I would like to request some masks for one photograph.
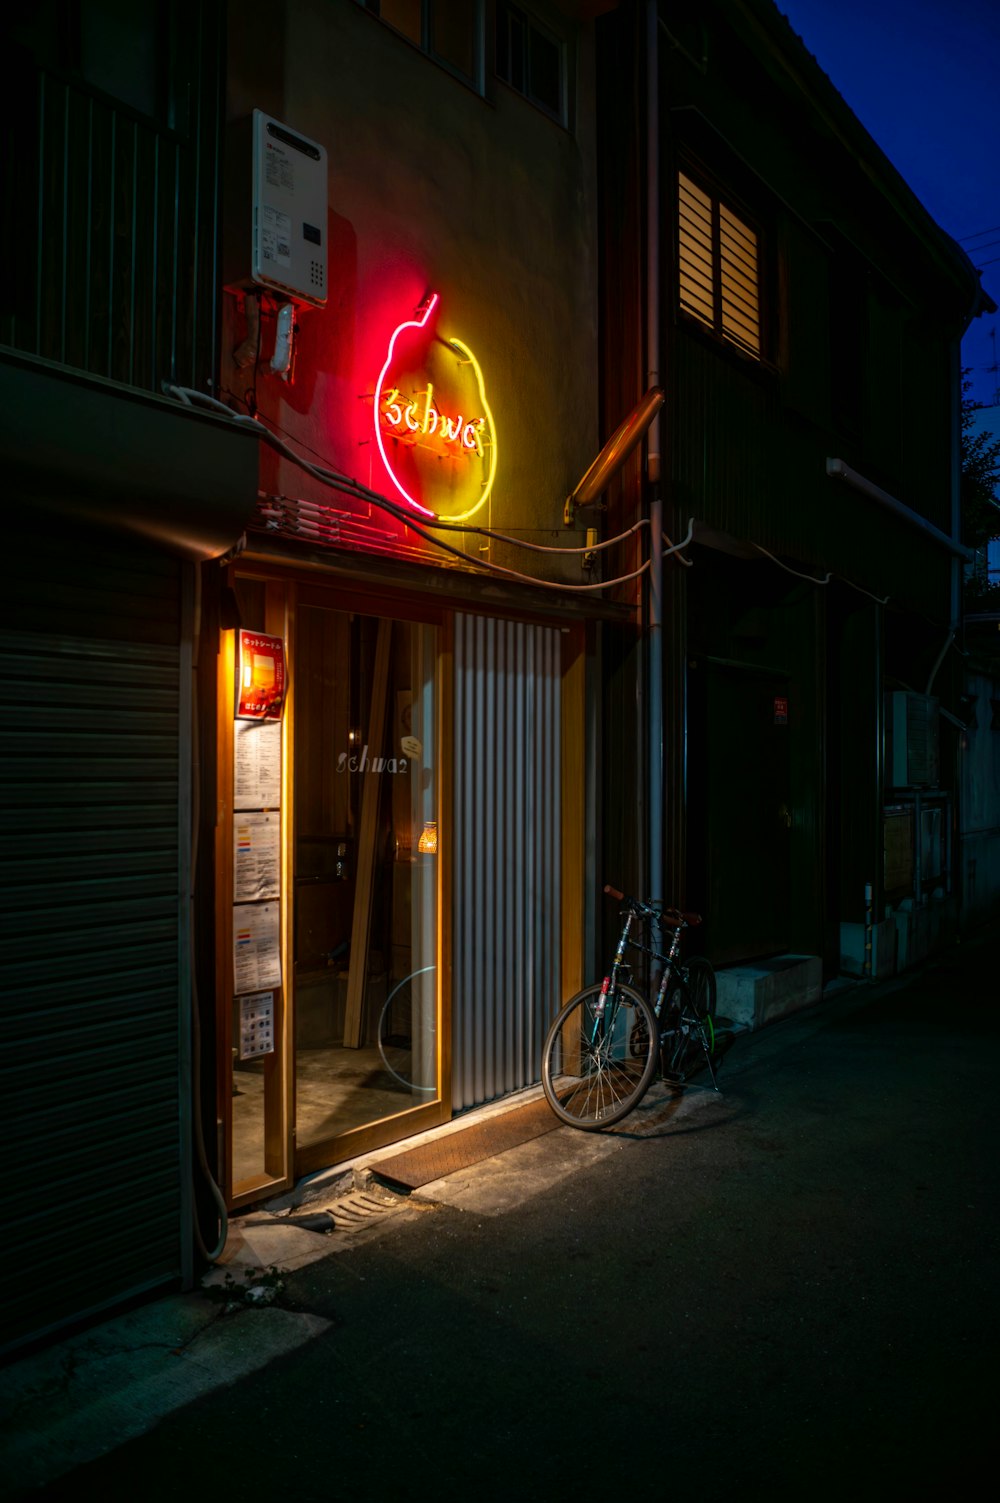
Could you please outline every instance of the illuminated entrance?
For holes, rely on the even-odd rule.
[[[233,1001],[219,1055],[231,1065],[221,1093],[229,1154],[229,1200],[238,1206],[303,1174],[447,1119],[449,1104],[443,1097],[439,918],[441,869],[449,833],[439,805],[439,668],[443,627],[434,616],[421,620],[375,614],[372,600],[325,586],[247,574],[233,579],[242,624],[222,658],[222,731],[232,726],[232,744],[219,760],[232,810],[231,829],[220,835],[232,873],[230,892],[220,895],[220,919],[230,935],[218,975]],[[257,706],[242,653],[257,673],[275,657],[287,663],[288,694],[281,719],[238,717]]]

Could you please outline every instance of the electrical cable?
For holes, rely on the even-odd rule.
[[[830,571],[821,579],[798,571],[785,564],[761,545],[753,543],[751,545],[788,573],[818,585],[828,585],[833,577]]]
[[[206,393],[164,382],[165,393],[181,397],[185,395],[225,415],[232,424],[250,430],[270,444],[276,451],[322,483],[385,511],[427,542],[468,564],[468,555],[429,533],[423,525],[386,498],[344,475],[310,463],[297,454],[290,446],[255,419],[237,414],[226,404]],[[647,559],[638,569],[613,579],[586,585],[545,581],[480,558],[477,567],[545,589],[583,593],[610,588],[637,578],[650,567]]]
[[[671,540],[665,532],[661,533],[662,541],[667,544],[667,548],[663,555],[664,556],[676,555],[676,561],[688,568],[694,567],[694,561],[686,558],[677,549],[687,546],[693,535],[693,517],[689,521],[689,528],[688,535],[680,545],[673,545]]]
[[[198,985],[198,959],[196,950],[195,895],[197,888],[201,810],[201,766],[199,749],[200,733],[198,698],[199,651],[201,619],[201,575],[196,568],[194,575],[194,599],[192,609],[191,718],[192,765],[191,774],[192,799],[191,822],[189,943],[190,947],[192,1016],[191,1021],[191,1060],[193,1115],[192,1129],[197,1160],[218,1213],[218,1238],[215,1248],[209,1249],[202,1235],[196,1208],[192,1207],[193,1233],[198,1250],[205,1262],[212,1264],[222,1255],[228,1236],[228,1209],[207,1157],[204,1135],[204,1122],[201,1101],[201,1074],[202,1068],[200,999]]]
[[[422,519],[421,525],[432,529],[475,534],[511,544],[529,551],[560,554],[577,555],[599,552],[609,548],[633,535],[638,530],[649,525],[648,519],[641,519],[624,532],[602,542],[575,547],[565,547],[532,543],[524,539],[514,537],[489,528],[435,519]],[[257,413],[257,420],[276,430],[322,460],[323,456],[316,450],[291,434],[268,415]],[[240,400],[235,393],[230,393],[236,400]],[[690,561],[680,560],[687,563],[690,567]]]

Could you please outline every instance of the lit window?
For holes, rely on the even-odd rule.
[[[741,349],[760,358],[761,352],[759,274],[759,247],[757,233],[724,204],[682,173],[678,177],[679,267],[679,299],[681,309]]]
[[[565,124],[565,45],[518,6],[501,1],[497,6],[496,49],[496,74],[505,82],[536,106],[560,122]]]
[[[482,87],[483,0],[358,0],[362,6],[407,38],[424,52],[478,89]]]

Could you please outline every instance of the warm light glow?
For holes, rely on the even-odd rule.
[[[418,843],[418,852],[425,854],[436,854],[438,849],[437,827],[436,822],[425,822]]]
[[[392,361],[397,340],[404,330],[412,328],[419,329],[425,327],[431,314],[439,301],[438,294],[432,293],[418,312],[418,317],[399,324],[390,340],[387,356],[376,383],[374,403],[375,413],[375,431],[379,450],[387,471],[397,489],[409,505],[425,516],[433,518],[434,512],[422,505],[405,490],[396,477],[385,450],[381,433],[380,415],[382,403],[382,388]]]
[[[489,425],[490,443],[490,457],[489,472],[483,487],[482,495],[474,505],[463,513],[450,517],[449,520],[460,521],[468,519],[485,504],[491,492],[496,472],[497,456],[496,434],[493,416],[486,397],[483,374],[478,362],[469,347],[457,338],[450,338],[449,343],[470,361],[476,376],[479,396]],[[476,446],[479,453],[483,452],[481,442],[477,439]]]
[[[434,292],[423,302],[415,317],[400,324],[391,336],[387,357],[380,372],[374,393],[374,416],[376,439],[381,457],[395,488],[409,505],[424,516],[457,521],[469,519],[487,502],[494,484],[497,462],[496,436],[492,412],[486,397],[484,377],[479,363],[466,343],[454,337],[442,340],[461,357],[459,363],[473,367],[479,403],[486,416],[449,415],[436,403],[433,384],[428,378],[425,389],[408,396],[386,382],[400,336],[406,331],[425,329],[440,297]],[[486,450],[489,446],[488,473],[473,504],[460,513],[435,512],[416,499],[400,480],[384,445],[384,428],[391,430],[393,442],[426,449],[443,460],[475,456],[486,463]]]

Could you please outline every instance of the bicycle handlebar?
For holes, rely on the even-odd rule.
[[[647,904],[626,895],[609,884],[605,884],[603,891],[617,901],[626,903],[636,914],[665,922],[674,927],[688,926],[693,927],[701,924],[702,920],[701,915],[691,912],[685,912],[671,908],[661,908],[653,904]]]

